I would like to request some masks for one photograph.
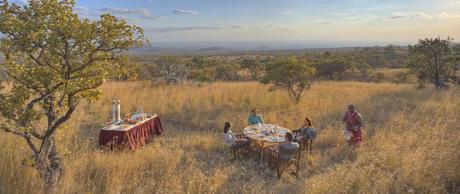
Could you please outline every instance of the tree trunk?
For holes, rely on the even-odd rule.
[[[438,89],[447,89],[448,87],[448,85],[442,81],[439,77],[440,76],[436,76],[435,80],[434,81],[435,87]]]
[[[37,163],[36,167],[42,180],[44,184],[45,192],[48,193],[54,193],[57,185],[63,174],[63,167],[61,159],[58,155],[57,149],[56,148],[55,141],[53,137],[46,137],[43,142],[37,159]]]

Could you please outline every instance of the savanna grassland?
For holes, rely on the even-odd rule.
[[[460,193],[460,88],[439,91],[431,88],[418,89],[410,84],[344,82],[316,82],[297,106],[281,91],[268,92],[269,87],[255,82],[198,84],[187,83],[182,86],[154,86],[147,82],[107,82],[102,87],[105,96],[99,101],[81,104],[69,122],[57,132],[58,148],[64,160],[65,175],[58,188],[58,193]],[[292,129],[298,127],[303,117],[307,115],[312,118],[315,126],[318,130],[318,137],[314,143],[312,156],[304,155],[299,178],[286,174],[278,181],[274,171],[250,157],[232,161],[232,155],[222,142],[222,127],[225,120],[234,123],[233,131],[239,131],[244,127],[249,109],[257,106],[267,123],[275,123]],[[127,112],[141,106],[148,112],[160,114],[166,132],[146,146],[134,152],[130,151],[107,152],[97,148],[99,129],[110,117],[111,99],[121,99],[122,111]],[[34,169],[23,165],[30,154],[23,140],[5,133],[0,133],[0,193],[40,193],[40,180]],[[341,116],[347,104],[355,103],[365,122],[363,145],[357,150],[349,148],[341,136]]]

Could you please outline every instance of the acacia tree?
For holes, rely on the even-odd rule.
[[[232,63],[233,62],[225,63],[223,62],[216,67],[216,79],[224,81],[232,81],[239,80],[238,69],[239,71],[239,65]]]
[[[101,92],[97,89],[110,75],[127,73],[126,65],[128,58],[121,53],[143,41],[143,32],[141,28],[129,25],[123,20],[118,19],[110,15],[102,15],[98,21],[91,21],[87,19],[80,19],[73,11],[76,2],[69,0],[32,0],[25,6],[19,6],[4,0],[0,4],[0,51],[4,58],[0,64],[0,68],[5,69],[10,89],[0,88],[0,128],[25,140],[33,155],[34,166],[38,171],[46,189],[53,189],[63,174],[63,165],[56,148],[55,133],[69,119],[81,100],[90,100],[100,98]]]
[[[251,74],[251,78],[254,80],[257,80],[260,76],[261,75],[263,70],[263,66],[259,60],[250,58],[252,59],[244,59],[241,63],[240,65],[242,69],[243,68],[248,69]]]
[[[460,44],[457,44],[452,48],[453,52],[453,60],[455,64],[454,65],[454,76],[458,85],[460,85],[460,77],[457,75],[460,70]]]
[[[282,89],[286,91],[293,102],[298,103],[306,90],[310,88],[312,78],[315,74],[315,70],[308,62],[304,60],[300,60],[294,57],[280,59],[273,63],[267,65],[266,70],[266,74],[261,78],[261,83],[266,84],[273,84],[273,89]]]
[[[156,75],[157,75],[167,83],[170,84],[182,84],[188,78],[190,71],[183,59],[177,57],[169,56],[164,56],[159,58],[159,59],[155,61],[156,67]]]
[[[359,59],[368,64],[371,65],[374,70],[380,67],[383,67],[387,65],[387,62],[383,54],[380,50],[382,49],[378,47],[364,47],[366,48],[356,50],[356,54]]]
[[[341,55],[335,54],[326,54],[317,61],[314,66],[317,71],[318,72],[316,72],[318,76],[324,76],[330,79],[341,80],[345,79],[345,72],[350,69],[352,68],[352,62],[351,58],[348,58]]]
[[[450,46],[452,39],[448,38],[449,39],[443,40],[439,38],[434,38],[419,40],[418,44],[409,47],[410,57],[410,62],[409,66],[411,67],[412,71],[416,73],[420,81],[427,81],[435,85],[435,87],[439,89],[448,87],[446,83],[450,82],[455,83],[455,59],[452,54]]]
[[[197,57],[193,57],[189,63],[188,62],[187,66],[190,70],[190,74],[189,79],[196,81],[206,82],[210,82],[215,81],[216,77],[216,70],[217,62],[214,60],[204,56],[199,56]]]

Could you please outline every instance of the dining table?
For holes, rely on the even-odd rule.
[[[243,131],[244,135],[250,140],[252,144],[258,146],[260,149],[260,160],[262,164],[264,160],[264,150],[269,147],[282,144],[286,142],[285,134],[292,131],[284,127],[279,126],[276,124],[258,124],[256,125],[250,125],[244,128]]]

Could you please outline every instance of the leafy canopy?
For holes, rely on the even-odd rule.
[[[157,77],[167,82],[165,83],[172,84],[181,84],[188,78],[190,70],[189,69],[183,59],[177,57],[169,56],[164,56],[159,58],[159,59],[155,61],[155,69],[151,70],[154,72],[155,77]]]
[[[419,40],[418,44],[409,47],[410,57],[410,66],[413,72],[415,72],[420,80],[429,82],[433,84],[438,88],[448,88],[446,83],[450,82],[455,83],[456,79],[455,75],[456,71],[455,67],[456,60],[451,48],[450,45],[452,43],[452,39],[448,38],[449,39],[443,40],[439,38]]]
[[[251,74],[251,76],[253,80],[257,80],[259,78],[263,71],[263,67],[262,63],[259,60],[251,58],[249,59],[244,59],[241,63],[240,65],[242,69],[243,68],[248,69]]]
[[[279,59],[275,62],[267,65],[266,70],[266,74],[262,77],[261,82],[265,84],[273,84],[273,89],[283,89],[287,91],[290,98],[293,102],[298,103],[303,95],[305,90],[311,86],[311,80],[315,73],[315,69],[305,60],[301,60],[295,57],[288,57]]]
[[[351,58],[336,54],[327,54],[323,56],[322,56],[314,66],[317,71],[317,75],[320,76],[324,76],[330,79],[341,80],[345,79],[345,75],[344,75],[347,70],[352,68],[352,60]]]

